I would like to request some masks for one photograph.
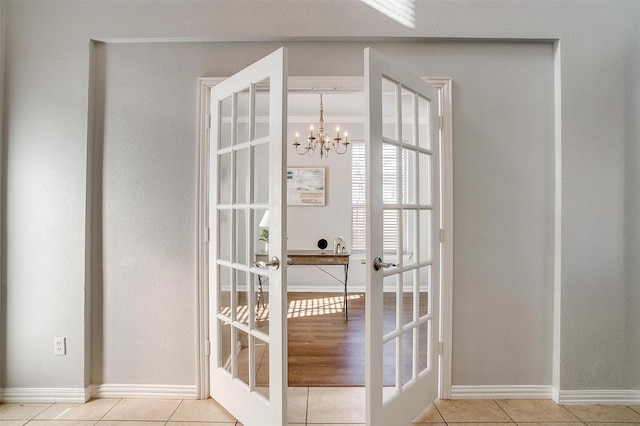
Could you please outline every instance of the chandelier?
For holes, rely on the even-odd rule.
[[[339,127],[336,127],[336,137],[332,138],[328,135],[324,133],[324,124],[323,109],[322,94],[320,94],[320,108],[319,127],[318,131],[314,136],[314,128],[312,124],[310,127],[310,132],[305,146],[302,151],[299,150],[300,144],[298,140],[299,135],[296,131],[294,145],[297,154],[302,155],[306,154],[311,157],[319,150],[321,159],[328,156],[330,151],[333,151],[340,155],[346,154],[349,145],[347,132],[344,133],[344,142],[340,143],[341,140]],[[340,149],[341,145],[345,148],[341,153]]]

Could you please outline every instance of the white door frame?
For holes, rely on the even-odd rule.
[[[440,340],[442,349],[440,359],[439,398],[450,399],[451,393],[451,386],[453,291],[453,163],[452,82],[451,78],[433,78],[423,77],[423,79],[437,87],[440,94],[439,104],[441,120],[441,220],[442,224],[441,239],[442,244],[441,261]],[[198,141],[197,164],[197,240],[196,343],[196,395],[199,400],[209,398],[209,355],[210,351],[209,332],[208,256],[207,245],[209,237],[206,225],[208,210],[208,146],[210,122],[210,91],[212,87],[226,79],[226,77],[204,77],[198,79],[198,112],[197,129]],[[289,92],[307,90],[311,87],[337,87],[339,91],[363,91],[363,77],[289,77]]]

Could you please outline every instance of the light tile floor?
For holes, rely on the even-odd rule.
[[[0,426],[21,426],[25,425],[50,426],[84,425],[115,426],[242,426],[238,421],[213,400],[102,399],[98,399],[82,404],[0,404]],[[439,400],[426,408],[411,424],[432,426],[449,425],[472,426],[479,423],[483,426],[512,424],[538,426],[570,426],[574,425],[605,426],[623,426],[640,425],[640,406],[560,406],[549,400]],[[289,424],[293,426],[355,426],[364,424],[364,388],[289,388]]]

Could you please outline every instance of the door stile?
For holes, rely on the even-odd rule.
[[[383,243],[382,229],[383,217],[382,211],[372,207],[382,205],[382,193],[373,189],[382,187],[382,175],[378,170],[374,171],[371,167],[366,167],[365,176],[366,205],[365,220],[368,225],[366,229],[367,255],[365,312],[381,312],[383,305],[383,293],[375,290],[383,285],[381,274],[376,274],[370,264],[373,254],[370,247],[382,247]],[[365,371],[366,425],[372,425],[373,420],[380,414],[377,404],[372,404],[373,401],[382,401],[382,393],[383,389],[382,375],[374,373],[382,371],[383,365],[382,352],[367,350],[365,354],[365,363],[367,367]],[[365,49],[365,114],[370,117],[372,108],[381,108],[382,96],[378,80],[373,77],[377,74],[370,56],[376,54],[369,49]],[[365,129],[365,141],[369,142],[365,150],[365,164],[382,164],[382,146],[380,142],[373,142],[382,140],[382,121],[373,120]],[[381,348],[383,344],[382,333],[374,332],[381,329],[372,315],[367,315],[365,319],[365,335],[371,347]]]
[[[286,257],[287,249],[286,226],[287,222],[286,181],[287,148],[286,139],[287,135],[288,85],[287,71],[288,67],[288,50],[283,47],[278,66],[284,78],[271,81],[271,90],[274,95],[270,99],[270,110],[275,111],[281,108],[283,114],[270,114],[270,124],[272,141],[280,141],[281,143],[269,143],[270,162],[281,166],[269,168],[270,174],[269,178],[272,183],[269,190],[270,220],[274,226],[270,228],[276,238],[272,243],[270,233],[269,244],[269,257],[275,255],[280,258],[281,266],[278,271],[270,270],[270,277],[277,272],[280,278],[273,281],[276,286],[281,286],[274,292],[279,296],[269,303],[275,303],[274,311],[280,314],[269,317],[277,333],[270,333],[271,344],[281,356],[277,357],[273,356],[269,358],[270,371],[274,372],[272,403],[283,408],[280,414],[280,421],[282,426],[287,426],[288,353],[287,340],[287,278]]]

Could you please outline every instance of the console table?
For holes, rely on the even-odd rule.
[[[345,321],[348,321],[348,311],[347,292],[348,272],[350,253],[333,253],[333,251],[307,250],[288,250],[286,262],[287,266],[304,265],[309,265],[314,266],[343,284],[344,286],[344,302]],[[344,265],[344,281],[343,281],[321,268],[321,266],[328,266],[331,265]],[[261,261],[268,261],[268,254],[264,252],[260,252],[255,255],[256,262]],[[262,276],[258,275],[259,285],[259,290],[258,299],[263,301],[262,292],[262,285],[263,281]]]

